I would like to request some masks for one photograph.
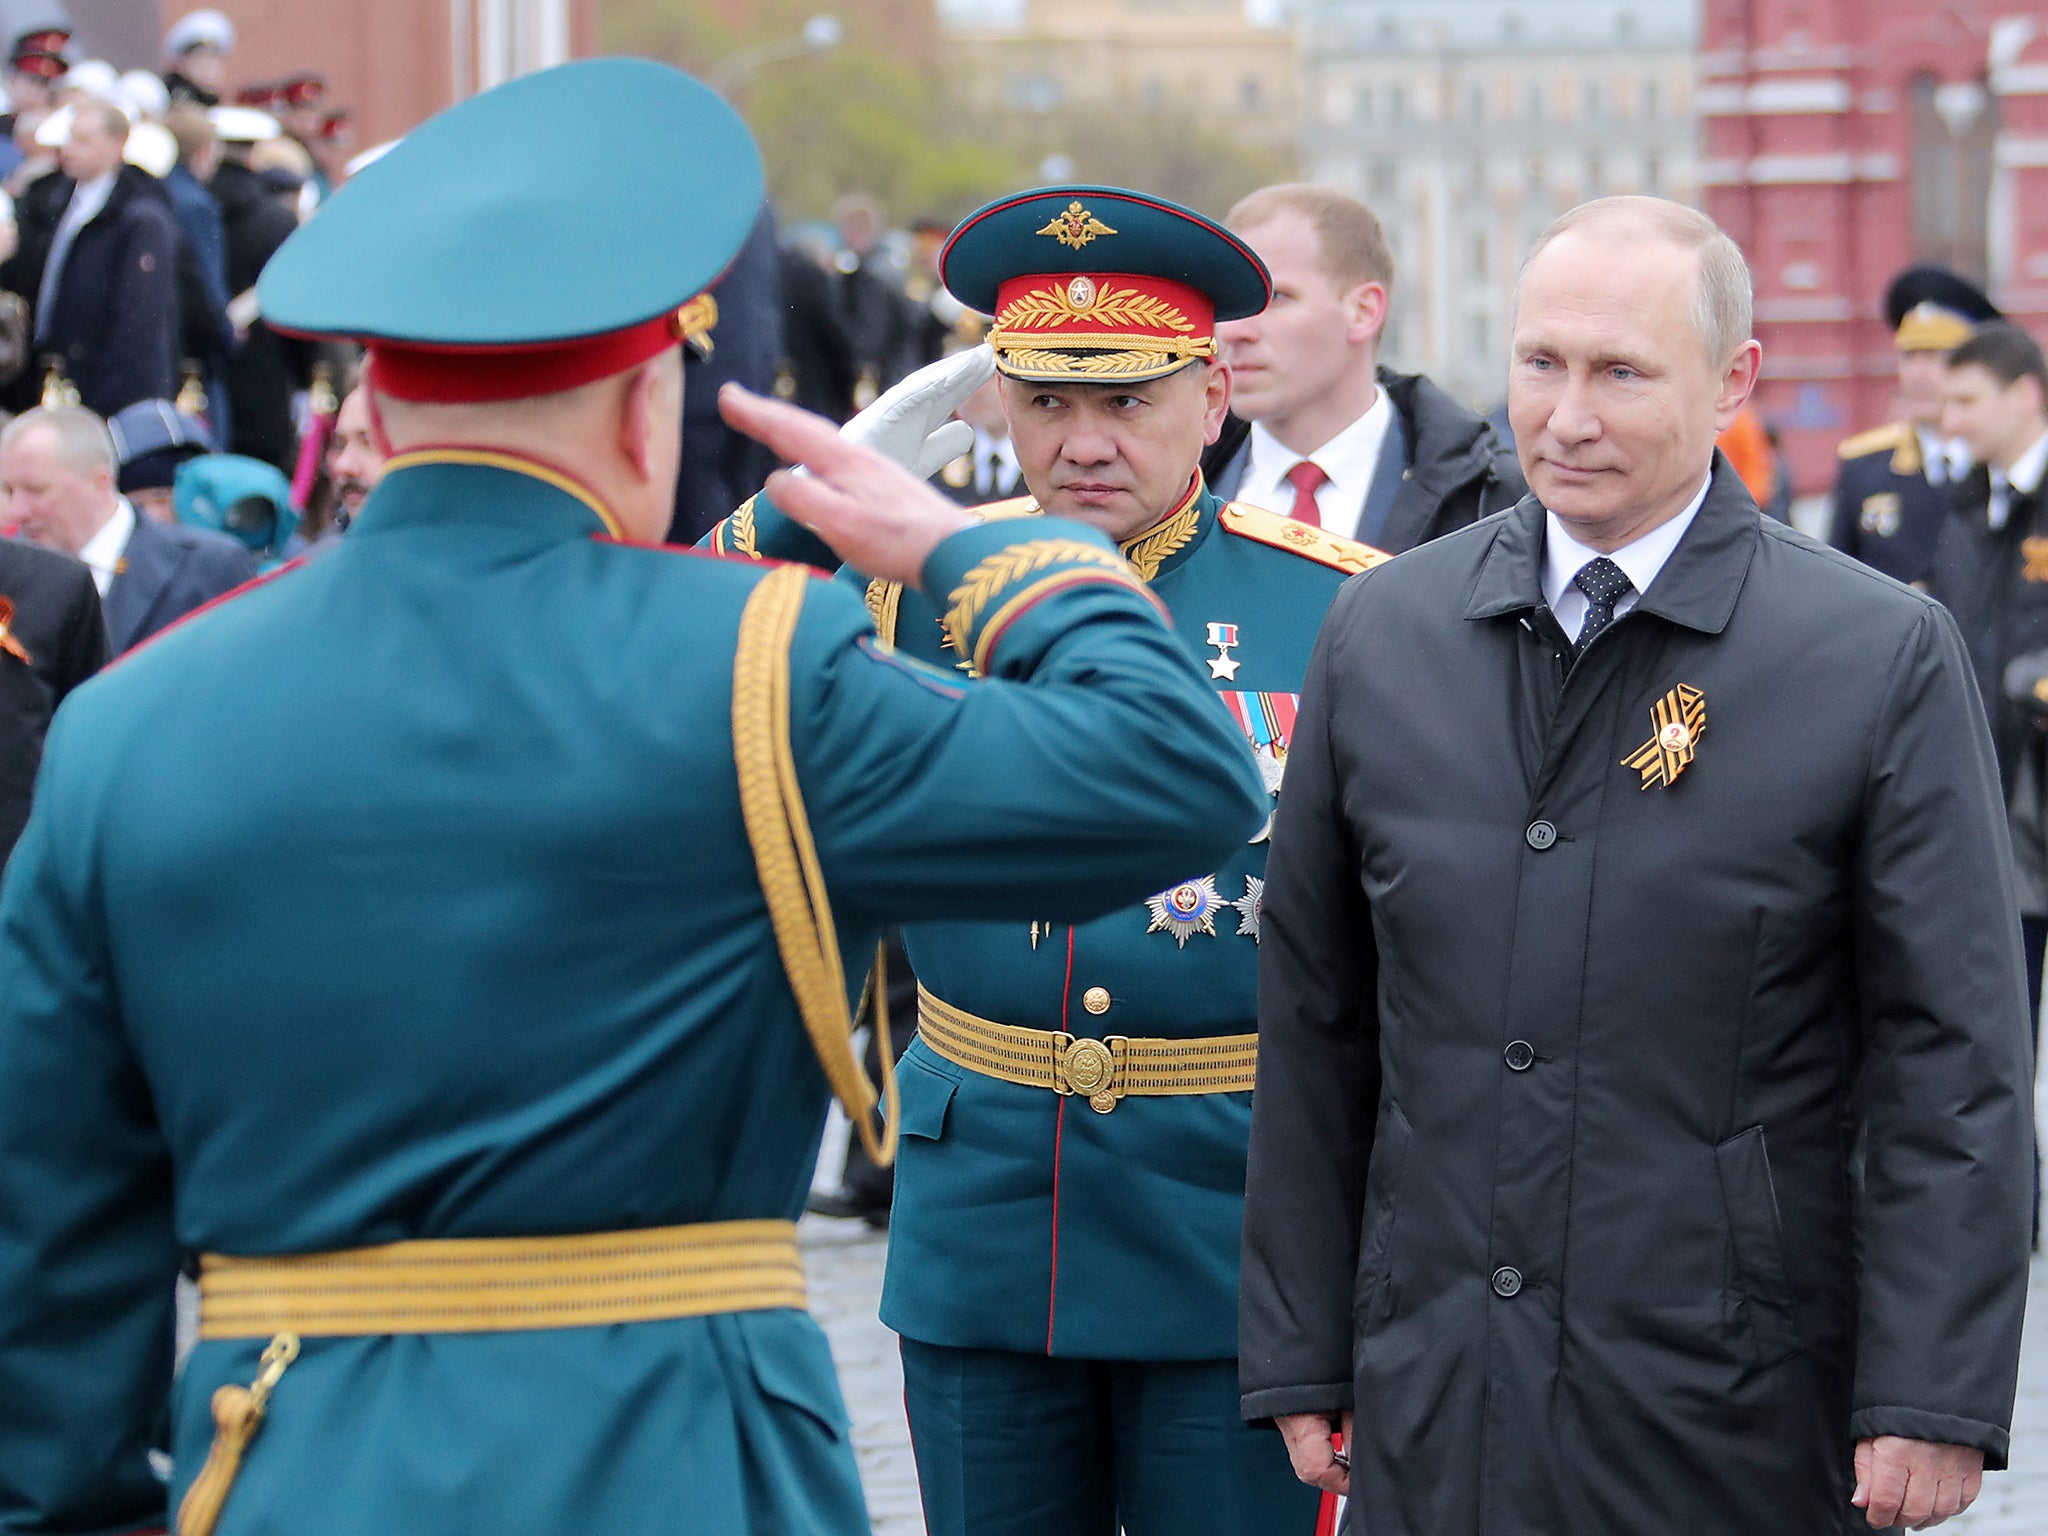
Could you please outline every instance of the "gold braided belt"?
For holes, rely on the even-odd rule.
[[[285,1331],[305,1337],[553,1329],[804,1306],[807,1293],[792,1222],[749,1220],[570,1236],[411,1241],[352,1250],[265,1258],[201,1257],[200,1337],[208,1340],[266,1338]]]
[[[1087,1097],[1092,1109],[1108,1115],[1125,1096],[1173,1096],[1248,1091],[1254,1087],[1258,1036],[1251,1034],[1182,1039],[1109,1036],[1100,1039],[994,1022],[956,1008],[919,986],[920,1037],[942,1057],[972,1071],[1010,1083]]]

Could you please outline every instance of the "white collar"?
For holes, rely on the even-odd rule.
[[[109,172],[90,181],[76,184],[72,198],[66,209],[66,218],[75,223],[82,223],[97,215],[109,200],[119,172]]]
[[[1617,616],[1630,608],[1650,588],[1698,514],[1712,483],[1711,473],[1682,512],[1607,555],[1629,577],[1633,589],[1616,604]],[[1583,617],[1585,597],[1571,582],[1582,568],[1603,553],[1576,540],[1556,515],[1546,509],[1545,561],[1543,583],[1545,600],[1568,634],[1576,634],[1576,623],[1566,621]]]
[[[137,515],[127,498],[120,497],[108,519],[79,552],[79,559],[89,567],[100,594],[103,598],[118,572],[125,550],[135,528]]]
[[[1349,537],[1355,530],[1395,417],[1388,391],[1376,385],[1373,405],[1310,454],[1300,454],[1282,444],[1262,422],[1251,424],[1246,470],[1236,498],[1286,514],[1292,510],[1294,494],[1284,477],[1304,459],[1312,460],[1329,479],[1316,496],[1324,526]]]
[[[1971,465],[1971,458],[1966,446],[1958,439],[1945,438],[1932,428],[1916,425],[1914,429],[1921,448],[1924,476],[1933,484],[1958,483],[1967,476]]]
[[[2048,432],[2044,432],[2015,462],[2010,471],[1999,477],[2014,490],[2023,495],[2032,495],[2039,487],[2048,468]]]

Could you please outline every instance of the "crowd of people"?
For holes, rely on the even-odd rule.
[[[1621,1536],[1678,1523],[1716,1536],[1938,1524],[2006,1460],[2026,1283],[2032,1051],[2048,899],[2048,361],[1952,274],[1909,273],[1893,293],[1907,422],[1846,443],[1834,551],[1772,519],[1723,453],[1761,372],[1744,256],[1703,214],[1656,198],[1604,198],[1567,213],[1529,251],[1517,292],[1505,443],[1488,421],[1379,354],[1398,279],[1377,213],[1328,187],[1271,185],[1214,219],[1135,190],[1040,187],[891,245],[871,199],[781,241],[743,124],[694,81],[637,60],[572,64],[463,103],[303,228],[321,183],[263,185],[256,123],[215,101],[232,35],[187,17],[166,42],[166,172],[127,169],[145,107],[62,74],[28,140],[58,160],[20,193],[27,395],[0,434],[0,495],[22,538],[0,542],[0,657],[29,747],[0,908],[0,1295],[0,1427],[35,1452],[0,1468],[0,1502],[54,1528],[162,1520],[205,1536],[226,1509],[294,1528],[628,1532],[687,1502],[709,1532],[865,1531],[856,1467],[794,1242],[829,1090],[856,1128],[843,1185],[813,1206],[892,1229],[880,1318],[898,1333],[925,1518],[934,1536],[1325,1532],[1354,1492],[1377,1532]],[[278,229],[262,322],[229,260],[219,369],[182,381],[90,328],[131,276],[190,334],[179,171],[230,229],[235,166]],[[892,930],[912,1044],[852,1060],[853,981]],[[156,1478],[172,1274],[196,1264],[201,1301],[165,1486]],[[509,156],[418,264],[403,234],[485,141]],[[545,191],[577,244],[509,249],[500,231]],[[260,939],[319,909],[328,942],[280,967]],[[592,169],[565,187],[515,152],[545,131]],[[653,185],[599,152],[624,142],[678,173]],[[65,704],[96,666],[155,634],[151,652]],[[664,259],[621,262],[589,230],[630,231]],[[236,383],[254,345],[277,394]]]

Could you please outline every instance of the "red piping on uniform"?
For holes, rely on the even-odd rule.
[[[1052,1356],[1057,1293],[1061,1154],[1063,1142],[1064,1113],[1068,1095],[1058,1095],[1056,1118],[1053,1176],[1051,1238],[1051,1264],[1048,1303],[1047,1355]],[[1068,934],[1065,980],[1061,998],[1060,1025],[1061,1033],[1070,1033],[1069,1022],[1076,931],[1070,924]]]

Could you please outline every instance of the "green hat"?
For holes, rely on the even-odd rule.
[[[380,391],[406,400],[485,401],[554,392],[623,371],[709,328],[716,312],[705,290],[720,276],[754,225],[764,191],[759,156],[745,124],[717,94],[671,67],[638,59],[599,59],[572,63],[517,79],[438,114],[336,192],[269,262],[258,285],[261,313],[274,328],[294,335],[356,339],[371,346],[370,377]]]
[[[1235,235],[1201,215],[1172,202],[1117,188],[1070,186],[1044,188],[999,200],[972,215],[954,231],[940,257],[940,271],[947,288],[967,307],[995,316],[989,339],[1000,371],[1014,378],[1049,382],[1134,381],[1157,377],[1216,353],[1214,322],[1257,314],[1271,298],[1271,279],[1259,258]]]

